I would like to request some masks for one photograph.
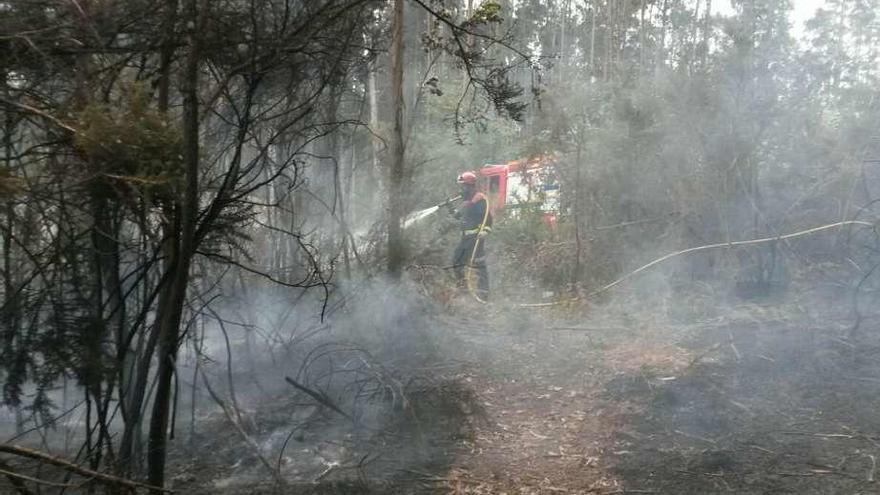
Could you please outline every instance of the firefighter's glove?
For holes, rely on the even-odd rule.
[[[446,202],[444,206],[446,207],[447,211],[450,215],[455,215],[456,213],[456,209],[454,205],[450,202]]]
[[[480,230],[477,235],[478,238],[482,239],[486,237],[490,234],[490,231],[483,229],[484,230]]]

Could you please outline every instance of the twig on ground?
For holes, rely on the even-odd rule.
[[[742,357],[739,351],[733,342],[729,344],[736,358],[737,362],[741,361]]]
[[[787,431],[781,433],[787,435],[812,436],[822,438],[856,439],[867,440],[875,440],[879,438],[878,436],[873,436],[858,434],[823,433],[802,432],[796,431]]]
[[[334,470],[341,465],[337,462],[326,463],[327,468],[320,474],[315,478],[313,482],[316,483],[321,481],[327,476]]]
[[[601,331],[602,329],[594,327],[574,326],[555,326],[551,327],[546,327],[546,330],[571,331],[577,331],[590,332]]]
[[[545,440],[550,438],[550,437],[536,433],[530,429],[525,430],[535,437],[539,439]]]
[[[688,365],[685,369],[690,369],[697,365],[704,358],[713,352],[721,347],[721,343],[716,343],[695,356],[692,359]]]
[[[696,472],[676,469],[675,472],[677,472],[694,476],[701,476],[718,477],[722,477],[726,475],[723,473],[718,473]]]
[[[813,471],[809,472],[777,472],[772,474],[779,476],[792,477],[812,477],[818,474],[835,474],[832,472],[818,472]]]
[[[749,446],[757,450],[767,453],[771,455],[775,455],[777,454],[773,451],[754,444],[749,445]]]
[[[732,399],[727,399],[729,403],[742,410],[751,416],[755,416],[755,413],[747,406],[746,405]]]
[[[625,489],[620,489],[615,491],[605,492],[601,492],[601,495],[608,495],[629,494],[650,494],[659,493],[658,491],[654,490]]]

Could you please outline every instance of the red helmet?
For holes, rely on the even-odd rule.
[[[458,176],[457,181],[458,184],[468,184],[475,185],[477,182],[477,176],[472,172],[464,172]]]

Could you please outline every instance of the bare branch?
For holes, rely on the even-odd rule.
[[[89,469],[52,455],[35,450],[15,445],[10,445],[4,444],[0,446],[0,452],[36,460],[62,468],[80,475],[95,479],[104,483],[113,485],[122,486],[132,489],[137,489],[139,488],[168,493],[174,493],[174,490],[154,486],[110,475]]]

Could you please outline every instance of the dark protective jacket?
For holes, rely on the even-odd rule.
[[[460,221],[460,225],[463,235],[467,236],[479,234],[480,225],[483,225],[483,233],[490,233],[493,221],[491,212],[487,212],[488,206],[488,200],[484,194],[480,192],[476,192],[469,200],[464,201],[456,213]],[[483,224],[485,217],[485,224]]]
[[[480,300],[487,301],[489,297],[489,275],[486,257],[485,236],[491,229],[493,220],[486,196],[477,191],[470,199],[464,201],[455,213],[460,222],[462,236],[455,250],[453,257],[453,267],[459,287],[465,288],[467,284],[466,270],[469,266],[475,270],[478,278],[475,293]]]

